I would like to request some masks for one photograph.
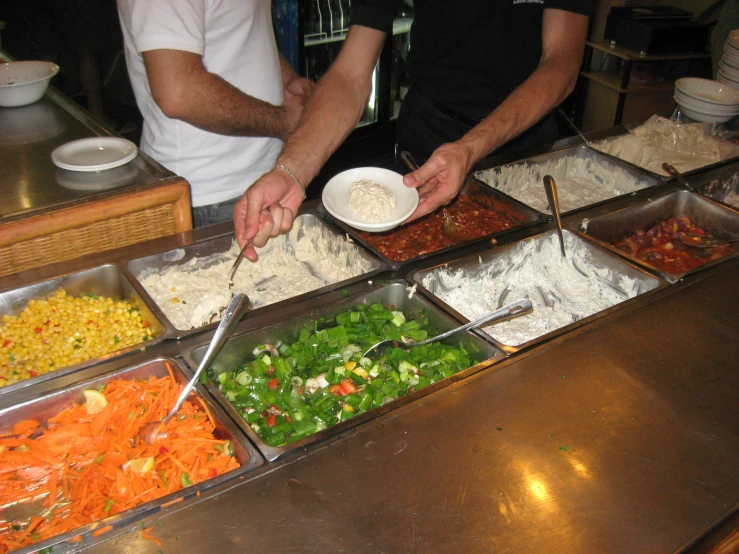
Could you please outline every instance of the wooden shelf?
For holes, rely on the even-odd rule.
[[[658,83],[646,85],[631,85],[625,89],[621,87],[622,75],[620,71],[608,72],[581,72],[581,75],[586,78],[597,82],[611,89],[620,93],[633,93],[656,92],[663,92],[672,90],[674,87],[674,82],[670,81],[666,81]]]
[[[636,51],[617,45],[612,46],[609,41],[600,41],[598,42],[586,41],[587,45],[595,49],[628,61],[664,61],[679,60],[702,59],[710,58],[710,53],[705,52],[697,53],[648,54],[644,55]]]

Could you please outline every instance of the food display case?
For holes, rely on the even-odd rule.
[[[468,320],[443,300],[427,280],[445,267],[460,271],[465,287],[491,292],[479,268],[506,261],[511,252],[546,239],[558,248],[554,223],[545,215],[522,206],[531,219],[513,231],[432,252],[396,266],[349,237],[372,265],[372,270],[254,310],[242,319],[195,393],[219,423],[218,431],[238,445],[239,469],[31,547],[26,550],[130,552],[236,550],[268,552],[407,551],[687,552],[726,521],[735,526],[738,495],[739,431],[735,412],[739,383],[736,351],[739,259],[729,255],[673,282],[597,242],[598,217],[614,217],[633,207],[645,212],[660,207],[665,189],[687,207],[703,203],[736,214],[724,206],[681,189],[671,181],[595,204],[564,216],[567,258],[606,291],[627,290],[627,298],[512,348],[479,330],[451,337],[444,346],[477,350],[471,367],[380,405],[285,445],[267,445],[215,381],[218,373],[244,367],[271,345],[278,350],[305,330],[305,342],[325,329],[344,308],[378,306],[384,317],[393,305],[425,313],[433,327],[443,330]],[[214,333],[213,324],[178,332],[137,279],[146,269],[159,271],[200,254],[217,258],[232,245],[233,224],[224,223],[91,254],[0,277],[0,292],[10,312],[17,313],[21,297],[36,294],[35,286],[71,276],[92,275],[76,285],[81,292],[139,298],[157,322],[157,335],[143,347],[115,353],[0,393],[4,440],[16,440],[18,420],[45,420],[61,404],[79,403],[82,390],[95,390],[114,377],[139,379],[171,369],[180,383],[193,373]],[[307,201],[299,217],[346,239],[347,231],[321,212],[317,201]],[[328,388],[338,406],[353,406],[348,390]],[[519,280],[538,310],[543,301],[537,286]],[[521,203],[485,187],[495,200],[517,206]],[[281,392],[279,379],[270,373],[266,389]],[[0,466],[12,457],[15,446],[0,452]],[[555,264],[549,274],[562,276],[564,288],[571,282]],[[566,292],[577,295],[583,284],[575,281]],[[581,256],[588,256],[593,264],[580,267]],[[533,248],[531,259],[543,258],[542,251]],[[26,530],[28,519],[14,524]],[[93,282],[109,283],[94,290]]]

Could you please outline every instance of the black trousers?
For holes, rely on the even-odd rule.
[[[416,87],[411,87],[403,102],[397,123],[396,138],[396,153],[406,150],[410,152],[418,162],[422,163],[429,158],[434,150],[442,144],[458,140],[474,126],[476,122],[453,112],[423,97]],[[494,155],[522,153],[535,147],[555,142],[559,138],[558,127],[551,113],[531,128],[492,153]]]

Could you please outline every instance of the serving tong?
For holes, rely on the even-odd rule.
[[[566,259],[566,254],[560,212],[556,184],[552,176],[546,174],[543,178],[544,187],[549,202],[550,208],[554,215],[557,228],[557,232],[561,249],[562,257]]]

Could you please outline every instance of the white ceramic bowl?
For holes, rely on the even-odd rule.
[[[732,115],[723,115],[707,114],[698,110],[695,110],[682,104],[676,99],[676,101],[680,107],[682,113],[691,119],[698,122],[718,123],[722,123],[727,121],[733,117]]]
[[[696,110],[709,114],[722,115],[734,115],[739,114],[739,105],[733,106],[724,106],[710,103],[684,95],[676,88],[674,96],[677,102],[690,108]]]
[[[696,98],[712,103],[723,105],[739,105],[739,90],[723,83],[707,79],[693,78],[691,77],[678,79],[675,84],[676,88],[687,95]]]
[[[322,202],[327,211],[339,220],[355,228],[370,232],[383,232],[394,228],[401,224],[412,215],[419,203],[419,197],[416,189],[404,185],[402,175],[387,169],[375,167],[361,167],[348,170],[338,174],[329,180],[322,191]],[[370,179],[387,188],[395,195],[396,203],[394,211],[385,221],[378,223],[371,222],[363,218],[349,207],[349,197],[353,183],[362,179]]]
[[[0,106],[7,107],[12,107],[28,105],[40,99],[46,91],[50,81],[60,70],[59,66],[51,62],[37,61],[19,61],[0,64]]]
[[[724,73],[720,70],[717,74],[717,81],[726,84],[730,86],[739,87],[739,81]]]

